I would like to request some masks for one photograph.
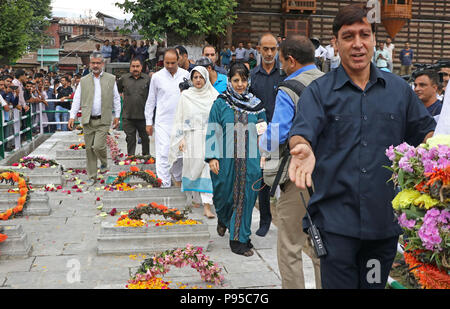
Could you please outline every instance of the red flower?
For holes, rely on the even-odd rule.
[[[116,208],[113,208],[109,214],[112,216],[114,216],[117,212]]]

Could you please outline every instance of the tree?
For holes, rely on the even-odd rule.
[[[126,0],[122,3],[116,3],[115,5],[124,10],[125,13],[132,13],[133,15],[128,25],[145,37],[158,39],[162,37],[167,33],[172,33],[184,39],[190,38],[194,36],[218,35],[225,34],[227,25],[232,24],[236,17],[233,10],[237,3],[235,0],[186,0],[182,1],[160,0]]]
[[[15,61],[23,55],[27,50],[34,49],[44,43],[45,35],[43,31],[45,27],[48,23],[47,19],[51,17],[51,8],[50,6],[51,0],[2,0],[0,3],[0,10],[1,14],[0,23],[0,64],[6,64]]]

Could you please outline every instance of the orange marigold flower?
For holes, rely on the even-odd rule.
[[[26,200],[26,196],[20,196],[18,200],[18,205],[24,206],[23,205],[25,204]]]
[[[4,234],[0,234],[0,243],[4,241],[8,238],[8,236]]]
[[[141,170],[136,166],[131,166],[130,169],[130,171],[134,172],[138,172]]]
[[[19,174],[17,173],[12,173],[11,179],[15,182],[18,182],[21,178]]]

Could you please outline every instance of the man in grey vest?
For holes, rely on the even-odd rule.
[[[90,57],[90,68],[92,72],[81,79],[73,99],[68,126],[71,131],[74,127],[74,120],[81,106],[82,117],[81,118],[81,123],[83,127],[87,159],[87,169],[89,180],[87,184],[89,186],[94,184],[97,179],[97,160],[99,159],[101,163],[100,169],[103,173],[107,168],[107,153],[106,140],[111,123],[113,121],[113,129],[117,128],[119,124],[121,106],[120,97],[116,83],[115,76],[109,73],[103,72],[104,64],[104,60],[101,53],[94,52]],[[113,110],[115,116],[113,120]]]
[[[264,172],[264,181],[273,187],[272,180],[266,176],[266,171],[273,168],[278,171],[279,166],[273,167],[273,163],[282,161],[284,155],[289,155],[289,151],[283,151],[287,146],[289,133],[295,114],[297,104],[307,104],[307,102],[299,103],[299,92],[324,73],[318,70],[314,63],[315,59],[314,54],[316,49],[309,39],[303,36],[295,35],[281,42],[278,53],[282,68],[288,77],[280,84],[278,93],[276,97],[275,107],[272,119],[266,131],[260,138],[260,145],[262,161],[261,165],[266,168]],[[297,188],[294,183],[290,181],[287,171],[288,164],[284,166],[285,171],[279,182],[281,193],[276,205],[277,226],[278,230],[277,251],[279,269],[282,279],[282,289],[305,289],[302,258],[302,250],[313,259],[316,287],[321,289],[320,264],[319,260],[315,256],[314,251],[309,242],[308,235],[303,232],[302,221],[306,211],[301,199],[300,192],[304,195],[307,204],[309,197],[308,191]],[[270,161],[265,162],[265,157],[271,157]],[[282,85],[294,85],[292,88]],[[300,90],[296,87],[300,85]]]

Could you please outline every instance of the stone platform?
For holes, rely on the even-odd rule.
[[[135,207],[141,203],[146,203],[146,204],[154,202],[170,207],[182,209],[185,207],[187,202],[186,195],[177,188],[162,189],[158,188],[149,188],[145,189],[137,189],[133,191],[111,191],[113,192],[106,191],[103,196],[102,201],[104,211],[109,212],[115,207],[118,211],[127,211]]]
[[[103,222],[101,226],[100,233],[97,239],[99,255],[106,254],[135,254],[139,253],[144,254],[161,252],[167,250],[180,247],[184,247],[187,243],[207,249],[210,238],[208,227],[206,224],[188,225],[184,225],[140,227],[116,227],[115,223]]]
[[[51,213],[51,209],[49,203],[49,195],[45,192],[32,191],[27,194],[29,194],[29,199],[23,212],[23,216],[47,216]],[[15,193],[8,193],[7,190],[2,189],[0,192],[0,212],[3,212],[10,208],[16,207],[19,194]]]
[[[27,236],[24,232],[21,225],[0,224],[0,228],[0,232],[7,235],[8,237],[4,242],[0,243],[0,255],[3,257],[28,257],[30,253],[31,249],[31,245]],[[2,227],[4,231],[1,231]]]
[[[3,169],[9,169],[23,174],[29,178],[29,183],[34,187],[42,187],[48,184],[61,185],[65,185],[65,180],[63,176],[63,172],[61,166],[52,167],[46,168],[41,168],[37,167],[33,169],[24,168],[20,168],[15,166],[0,166],[0,170]],[[4,184],[0,184],[0,189],[11,187]]]

